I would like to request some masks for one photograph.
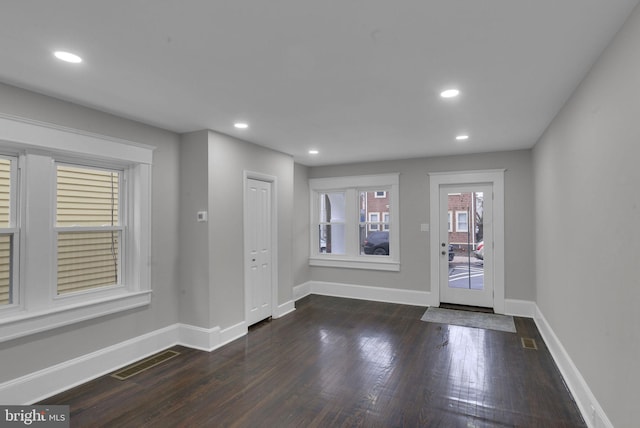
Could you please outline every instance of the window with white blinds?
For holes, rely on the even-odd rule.
[[[99,317],[149,305],[151,299],[151,210],[153,147],[138,143],[20,118],[0,115],[0,127],[2,134],[0,141],[0,342]]]
[[[120,212],[122,171],[100,169],[74,165],[56,164],[56,223],[57,245],[57,294],[71,293],[101,287],[119,284],[121,264],[120,255],[123,230]]]
[[[14,264],[13,258],[13,245],[15,230],[12,226],[14,222],[12,213],[15,199],[12,195],[13,160],[9,158],[0,158],[0,306],[7,305],[13,303],[14,297],[12,268]]]

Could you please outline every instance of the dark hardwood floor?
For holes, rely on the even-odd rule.
[[[421,322],[425,308],[311,295],[298,301],[295,312],[280,319],[261,323],[251,328],[248,335],[210,353],[176,346],[181,355],[125,381],[105,376],[46,400],[43,404],[68,404],[71,409],[71,426],[76,427],[350,427],[586,427],[532,319],[516,318],[517,334]],[[520,337],[535,338],[539,350],[523,349]]]

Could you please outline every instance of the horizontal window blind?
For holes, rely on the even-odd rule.
[[[119,224],[118,214],[119,204],[119,186],[120,174],[116,172],[59,165],[57,169],[57,200],[56,221],[58,226],[103,226],[107,225],[114,226]]]
[[[11,266],[12,240],[12,235],[0,235],[0,305],[4,305],[12,303],[11,294],[11,276],[12,270]]]
[[[0,305],[5,305],[12,303],[11,294],[12,277],[11,273],[12,259],[12,234],[0,234]],[[0,229],[10,227],[11,181],[11,160],[0,158]]]
[[[57,293],[62,294],[111,285],[118,284],[121,235],[119,208],[121,174],[117,171],[108,171],[90,168],[62,165],[57,165],[57,202],[56,211],[57,239]],[[83,228],[76,232],[74,228]]]
[[[58,232],[58,294],[74,292],[101,286],[117,284],[118,280],[117,273],[118,273],[119,231],[109,231],[105,232]]]
[[[10,184],[11,172],[11,160],[0,158],[0,228],[7,228],[10,224],[10,204],[11,196],[10,192],[11,188]]]

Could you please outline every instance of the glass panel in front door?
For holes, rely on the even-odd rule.
[[[484,259],[483,237],[484,191],[448,193],[447,203],[448,215],[448,237],[449,247],[448,252],[449,266],[448,287],[457,289],[484,290]]]

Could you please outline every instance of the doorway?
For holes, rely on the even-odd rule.
[[[245,298],[246,320],[248,326],[256,323],[272,316],[273,274],[273,229],[272,206],[272,183],[247,177],[246,181],[244,210],[245,214]]]
[[[491,308],[497,313],[504,313],[504,170],[430,173],[430,209],[431,233],[429,238],[431,269],[431,286],[432,306],[438,306],[442,303],[450,303]]]
[[[441,254],[439,266],[440,273],[440,302],[493,308],[493,295],[492,248],[493,238],[492,186],[488,184],[476,184],[474,185],[441,185],[440,190],[440,222],[438,226],[441,249],[447,249],[446,254]]]

